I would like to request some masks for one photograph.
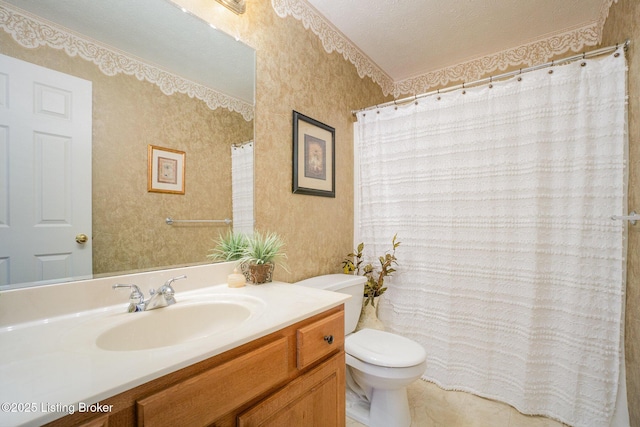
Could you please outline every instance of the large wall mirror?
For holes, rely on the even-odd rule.
[[[0,94],[0,273],[0,290],[109,275],[209,262],[208,256],[216,238],[232,229],[251,231],[253,226],[253,119],[255,80],[255,52],[250,47],[219,31],[168,0],[111,0],[107,2],[79,0],[0,0]],[[41,127],[40,114],[44,121],[65,123],[86,116],[90,120],[88,138],[69,136],[63,131]],[[19,143],[31,150],[22,155],[29,163],[22,166],[20,156],[15,157],[19,124],[34,121]],[[90,140],[89,160],[77,162],[76,140]],[[82,204],[88,205],[89,223],[74,229],[81,215],[72,210]],[[75,265],[73,251],[89,259],[89,271]],[[33,102],[24,113],[7,112],[26,98]],[[32,78],[24,86],[35,90],[19,94],[14,82],[24,78]],[[46,239],[64,243],[61,248],[42,247]],[[61,84],[68,76],[79,85],[72,90]],[[88,187],[87,197],[74,195],[74,187]],[[10,122],[10,118],[25,113],[17,122]],[[46,230],[53,231],[49,238],[39,233]],[[79,102],[88,94],[88,104]],[[74,161],[82,165],[78,173]]]

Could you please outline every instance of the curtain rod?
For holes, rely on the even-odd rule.
[[[241,143],[234,143],[230,145],[234,148],[242,148],[246,145],[248,144],[252,144],[253,142],[253,140],[249,140]]]
[[[444,88],[429,92],[379,104],[358,110],[352,110],[352,114],[355,115],[360,112],[372,110],[394,105],[402,105],[431,95],[440,94],[460,89],[478,86],[487,83],[491,83],[492,81],[501,80],[517,75],[561,64],[569,63],[577,60],[589,58],[606,54],[614,51],[622,46],[626,52],[631,41],[628,38],[624,43],[618,44],[579,54],[574,55],[566,58],[512,71],[494,76],[492,76],[467,83],[465,81],[461,84]]]

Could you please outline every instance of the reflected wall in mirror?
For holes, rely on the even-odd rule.
[[[98,2],[42,0],[12,0],[0,3],[0,53],[92,82],[92,147],[91,176],[86,177],[92,184],[92,232],[87,247],[92,249],[92,273],[97,276],[207,262],[207,255],[218,235],[233,227],[220,223],[177,223],[168,226],[164,219],[226,219],[234,216],[233,192],[243,190],[232,187],[232,147],[253,140],[253,97],[255,77],[255,51],[163,0],[110,1],[107,9]],[[148,75],[119,73],[108,75],[91,61],[64,53],[70,49],[42,42],[32,48],[16,41],[16,35],[30,29],[28,22],[55,22],[60,13],[64,14],[63,34],[74,35],[96,26],[97,34],[83,34],[71,40],[89,40],[92,46],[106,46],[118,55],[117,61],[141,64]],[[147,192],[147,152],[149,144],[185,152],[185,195]],[[187,38],[181,48],[162,46],[162,27],[170,35],[177,31]],[[113,46],[124,33],[126,39],[133,39],[135,34],[146,34],[146,41],[137,40],[137,46]],[[0,262],[0,290],[18,286],[9,282]],[[202,67],[203,63],[228,63],[232,69],[213,70],[213,64]],[[74,7],[74,3],[106,9],[90,12]],[[95,16],[110,24],[101,28],[91,23]],[[40,8],[38,17],[23,11],[35,5]],[[60,12],[56,7],[71,5],[75,12]],[[61,281],[73,280],[74,272],[69,270]],[[221,82],[226,74],[229,79],[227,92]],[[123,27],[131,23],[138,26],[129,32]],[[0,242],[0,248],[13,245],[17,242]],[[154,19],[154,11],[161,11],[164,17]],[[188,66],[190,52],[197,62]],[[32,197],[31,189],[24,189],[25,197]],[[15,13],[22,14],[23,22],[17,22]],[[1,209],[11,211],[3,199]],[[79,27],[74,29],[72,19],[77,19]],[[211,37],[223,38],[222,42],[212,41]],[[205,34],[199,43],[196,35]],[[98,36],[106,41],[97,43]],[[110,28],[119,34],[109,34]]]

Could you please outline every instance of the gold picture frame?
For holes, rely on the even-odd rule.
[[[154,192],[176,194],[185,194],[185,170],[186,152],[152,145],[148,145],[148,192]]]

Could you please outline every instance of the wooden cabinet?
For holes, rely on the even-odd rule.
[[[50,426],[84,426],[88,427],[129,426],[174,426],[178,425],[231,427],[236,426],[277,426],[322,427],[345,426],[345,367],[344,344],[344,314],[341,306],[302,321],[239,347],[109,398],[100,404],[113,406],[110,414],[75,413],[52,422]]]

